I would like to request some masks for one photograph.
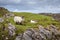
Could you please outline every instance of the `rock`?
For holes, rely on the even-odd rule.
[[[48,31],[50,30],[45,29],[46,34],[45,34],[48,40],[51,40],[52,36],[52,32]]]
[[[0,23],[4,22],[4,19],[2,18],[0,18]]]
[[[4,15],[5,18],[14,17],[14,14],[13,13],[9,13]]]
[[[12,17],[15,15],[12,13],[8,14]]]
[[[42,40],[46,40],[46,36],[42,33],[40,33],[40,37]]]
[[[32,40],[32,39],[29,35],[24,33],[23,37],[24,37],[25,40],[29,40],[27,39]]]
[[[33,39],[32,34],[34,33],[33,29],[27,29],[29,30],[25,31],[23,36],[25,40],[29,40],[27,39],[32,40]]]
[[[27,30],[21,35],[21,34],[16,37],[16,40],[60,40],[60,35],[57,34],[60,33],[55,26],[51,26],[48,30],[48,28],[44,28],[43,26],[39,25],[39,29],[37,30],[36,30],[32,28],[31,28]],[[56,34],[56,32],[57,32],[57,33]],[[54,34],[53,35],[53,33],[54,33]]]
[[[39,30],[41,34],[44,34],[47,39],[51,39],[52,37],[52,31],[51,33],[48,29],[41,27],[43,26],[39,26]]]
[[[54,35],[58,35],[59,31],[58,31],[56,26],[52,25],[50,25],[50,30]]]
[[[18,34],[15,40],[24,40],[23,35],[24,34]]]
[[[59,39],[60,35],[60,33],[58,29],[57,31],[57,27],[53,25],[50,25],[50,30],[52,33],[52,39],[57,40]]]
[[[8,37],[6,37],[6,40],[8,40]]]
[[[16,30],[15,26],[10,23],[9,22],[8,27],[9,35],[12,36],[16,35],[15,34],[15,30]]]
[[[45,37],[46,33],[46,32],[44,28],[42,27],[44,26],[39,25],[39,29],[40,35],[42,39],[46,40],[46,35]]]
[[[39,32],[35,32],[32,36],[34,40],[42,40],[42,39]]]

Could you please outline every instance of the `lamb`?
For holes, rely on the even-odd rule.
[[[37,23],[37,21],[36,20],[32,20],[29,22],[33,23]]]
[[[14,18],[14,22],[16,22],[16,24],[23,24],[24,20],[24,17],[23,16],[19,17],[21,16],[15,16]]]

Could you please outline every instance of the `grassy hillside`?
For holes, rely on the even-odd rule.
[[[11,39],[10,36],[8,34],[8,23],[7,22],[9,22],[13,24],[14,26],[15,24],[16,30],[16,34],[23,33],[26,29],[31,28],[38,28],[38,25],[42,25],[42,26],[46,27],[51,24],[53,24],[58,27],[60,27],[60,21],[55,20],[51,20],[54,19],[50,16],[43,15],[39,14],[37,14],[26,12],[11,12],[16,16],[24,16],[25,20],[25,21],[24,25],[18,25],[14,22],[13,18],[14,20],[14,17],[4,18],[4,22],[2,23],[0,23],[0,40],[2,40],[6,37],[9,37],[10,39],[10,40],[14,40],[15,36],[11,37]],[[0,17],[4,17],[2,16],[5,15],[7,13],[8,13],[10,12],[6,9],[2,7],[0,7]],[[38,22],[36,24],[30,23],[30,20],[37,20]],[[1,27],[5,27],[7,29],[3,31],[2,30],[3,28]],[[1,36],[4,35],[4,37]],[[8,21],[7,20],[8,18]]]
[[[51,20],[54,18],[47,16],[41,15],[29,13],[24,12],[20,12],[20,13],[15,12],[13,13],[17,16],[24,16],[25,20],[25,25],[16,25],[14,21],[13,22],[13,17],[9,18],[9,21],[14,25],[15,25],[18,31],[17,30],[18,33],[24,31],[29,28],[37,28],[38,25],[43,25],[45,27],[51,24],[53,24],[57,26],[60,26],[60,22],[59,22],[55,20]],[[30,23],[31,18],[33,20],[37,20],[39,22],[35,24]],[[21,30],[21,31],[20,32],[20,30]]]
[[[16,12],[13,12],[13,14],[15,14],[17,16],[24,16],[25,20],[25,21],[24,25],[18,25],[14,22],[13,18],[15,17],[12,17],[8,18],[9,22],[11,22],[14,26],[15,24],[16,29],[17,27],[16,34],[21,33],[23,33],[26,29],[31,28],[38,28],[38,25],[44,25],[42,26],[46,27],[51,24],[53,24],[58,27],[60,26],[60,22],[56,21],[57,20],[52,20],[53,18],[49,16],[40,15],[38,14],[34,14],[26,12],[18,12],[20,13]],[[7,19],[5,17],[5,21],[2,23],[0,23],[0,37],[2,40],[2,35],[8,36],[8,30],[2,31],[2,26],[4,25],[7,29],[8,26],[6,22]],[[37,20],[39,22],[35,24],[30,23],[30,20]],[[14,36],[14,37],[10,39],[12,40],[16,37]]]
[[[4,8],[5,7],[0,7],[0,17],[7,13],[9,13],[8,9]]]
[[[59,21],[60,21],[60,13],[40,13],[38,14],[43,15],[50,16]]]

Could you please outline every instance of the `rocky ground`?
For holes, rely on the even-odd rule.
[[[60,40],[60,31],[59,28],[53,25],[52,24],[46,27],[44,27],[42,25],[38,25],[37,28],[29,28],[27,30],[21,33],[18,33],[17,35],[16,31],[17,30],[15,26],[17,27],[9,22],[8,22],[8,20],[6,20],[8,26],[7,28],[6,27],[4,27],[4,25],[2,26],[2,30],[1,31],[3,33],[2,35],[0,35],[1,40]],[[4,20],[4,17],[6,18],[10,18],[11,17],[11,14],[4,16],[2,18],[0,18],[0,23],[3,23]],[[4,31],[6,32],[5,30],[7,30],[7,34],[6,35],[4,35]],[[12,15],[13,17],[14,15]],[[21,30],[20,31],[21,31]],[[8,34],[8,35],[7,34]],[[12,39],[13,38],[13,39]]]
[[[58,28],[54,27],[56,26],[50,25],[50,27],[45,28],[42,26],[40,24],[37,30],[32,28],[26,30],[24,33],[20,34],[17,35],[15,40],[60,40],[60,30],[59,32]]]

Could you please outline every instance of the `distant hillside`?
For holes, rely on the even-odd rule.
[[[9,12],[6,8],[2,7],[0,7],[0,16],[1,16]]]
[[[60,13],[53,14],[51,13],[38,13],[42,15],[50,16],[59,21],[60,21]]]

